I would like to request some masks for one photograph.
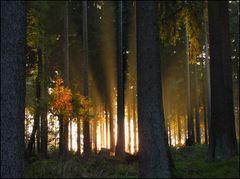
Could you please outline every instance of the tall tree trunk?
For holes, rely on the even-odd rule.
[[[131,113],[130,98],[130,91],[129,89],[128,100],[128,119],[127,117],[128,121],[128,152],[131,153],[131,126],[130,125]]]
[[[191,89],[191,85],[190,80],[191,82],[190,75],[190,66],[189,62],[190,64],[189,57],[189,47],[188,43],[187,32],[186,33],[186,59],[187,75],[187,110],[188,116],[187,114],[188,118],[188,138],[186,142],[187,145],[192,145],[194,142],[194,134],[193,119],[192,108]]]
[[[35,141],[35,139],[37,139],[37,152],[40,153],[40,125],[39,127],[40,119],[40,112],[41,114],[40,107],[41,89],[41,81],[42,63],[42,53],[40,49],[39,48],[37,52],[38,54],[38,65],[37,63],[38,69],[38,74],[35,82],[36,86],[35,87],[36,91],[35,96],[36,94],[36,103],[34,115],[34,122],[32,131],[28,145],[28,155],[31,156],[34,150],[33,149],[33,145]],[[35,137],[36,135],[36,138]]]
[[[205,80],[205,75],[206,75],[204,71],[205,70],[203,66],[203,59],[201,59],[201,65],[203,77],[202,78],[202,89],[203,93],[202,97],[203,105],[203,109],[204,115],[203,113],[204,117],[203,115],[204,121],[203,120],[204,124],[204,134],[205,144],[208,144],[208,136],[207,131],[208,133],[207,126],[208,128],[207,121],[207,107],[206,98],[206,94],[205,87],[206,89]]]
[[[26,18],[24,1],[1,1],[1,178],[19,178],[23,177],[24,169],[24,124],[25,90],[25,48]]]
[[[123,26],[122,17],[122,12],[123,4],[122,0],[121,0],[117,2],[118,8],[117,28],[117,48],[118,52],[117,59],[117,131],[118,129],[117,136],[116,155],[119,156],[123,156],[125,152],[125,144],[124,125],[124,74],[123,69],[124,71],[123,56],[123,29],[122,24]]]
[[[178,144],[181,145],[181,138],[182,140],[181,131],[181,119],[179,115],[177,115],[178,127]]]
[[[138,152],[137,151],[137,136],[138,138],[137,131],[137,126],[138,128],[137,124],[136,111],[136,94],[134,88],[133,91],[133,95],[132,93],[133,101],[133,107],[132,111],[133,109],[133,114],[134,128],[134,153]]]
[[[168,126],[168,130],[169,134],[168,132],[169,136],[168,134],[169,140],[169,146],[172,146],[172,143],[171,134],[172,136],[171,131],[171,127],[170,118],[167,119]]]
[[[198,85],[198,77],[197,64],[198,63],[194,64],[194,68],[195,82],[195,110],[196,126],[196,140],[198,144],[201,144],[201,138],[200,123],[199,105],[200,102],[199,101]]]
[[[47,92],[46,77],[43,76],[46,76],[46,64],[47,54],[45,49],[45,59],[42,59],[42,74],[41,78],[42,82],[42,88],[41,93],[42,91],[41,98],[42,102],[41,107],[41,151],[42,157],[46,158],[47,157],[47,153],[48,135],[48,129],[47,112]]]
[[[209,55],[209,51],[208,46],[209,48],[208,35],[208,30],[207,15],[207,8],[205,8],[204,15],[205,13],[204,26],[204,30],[205,52],[205,79],[204,77],[205,83],[204,82],[205,88],[204,87],[205,94],[205,102],[207,114],[207,122],[205,124],[208,126],[205,129],[208,131],[204,133],[207,135],[206,136],[205,139],[205,143],[208,143],[209,135],[210,124],[211,116],[211,92],[210,75],[210,66]]]
[[[138,92],[139,132],[139,177],[148,178],[167,178],[172,176],[171,171],[171,157],[168,146],[164,120],[162,94],[160,63],[159,42],[159,32],[157,2],[155,1],[136,1],[137,41],[137,76]]]
[[[80,131],[81,131],[80,127],[81,127],[80,123],[80,119],[81,118],[77,117],[77,155],[80,156],[81,152],[81,146]]]
[[[112,106],[110,103],[109,107],[109,111],[110,125],[110,150],[113,154],[115,151],[115,139],[114,124],[114,119],[112,113]]]
[[[83,95],[88,98],[88,30],[87,11],[87,1],[85,0],[83,2],[82,0],[83,10],[83,39],[84,63],[83,68],[84,66],[83,73]],[[91,151],[90,138],[89,122],[87,118],[83,122],[84,142],[84,149],[83,156],[85,160],[88,160]]]
[[[108,144],[109,130],[108,131],[109,126],[109,122],[107,121],[109,121],[108,116],[108,110],[107,106],[106,93],[105,95],[105,122],[106,126],[105,124],[106,128],[106,148],[108,148]]]
[[[219,1],[209,2],[209,7],[208,11],[209,23],[210,50],[211,64],[210,62],[211,74],[211,120],[209,138],[209,159],[216,159],[228,157],[237,154],[237,147],[234,118],[233,99],[232,70],[230,54],[230,42],[229,25],[228,2],[226,1],[222,2]]]
[[[69,124],[69,141],[70,139],[69,143],[70,147],[70,151],[74,150],[73,149],[72,142],[72,122],[70,119]]]
[[[66,1],[65,7],[65,11],[64,28],[64,42],[65,48],[64,46],[65,51],[64,66],[64,86],[68,88],[69,86],[69,45],[68,28],[68,1]],[[62,139],[62,148],[60,154],[61,157],[63,158],[67,158],[68,156],[68,130],[69,120],[67,117],[63,117],[63,119],[59,121],[63,123],[61,124],[63,128],[62,130],[63,134]]]

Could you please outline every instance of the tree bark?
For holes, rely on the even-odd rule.
[[[186,58],[187,76],[187,102],[188,124],[188,137],[186,141],[186,145],[192,145],[194,142],[194,132],[193,121],[192,104],[191,86],[190,71],[189,51],[188,47],[189,49],[187,34],[186,35]]]
[[[1,178],[19,178],[23,177],[24,169],[24,124],[25,90],[25,54],[26,24],[25,4],[21,1],[1,1]]]
[[[87,99],[88,97],[88,30],[87,11],[87,1],[85,0],[83,2],[82,0],[83,10],[83,39],[84,63],[83,68],[84,66],[83,73],[83,94]],[[84,141],[84,147],[83,156],[85,160],[88,160],[91,151],[90,138],[90,134],[89,123],[88,119],[84,119],[83,123]]]
[[[172,176],[171,171],[171,157],[168,146],[166,133],[165,129],[163,109],[162,94],[160,63],[159,42],[159,30],[157,5],[157,1],[136,1],[137,41],[137,73],[138,95],[138,105],[139,119],[138,123],[139,129],[139,177],[146,178],[168,178]]]
[[[77,155],[80,156],[81,152],[81,148],[80,133],[81,129],[79,128],[81,127],[80,123],[80,119],[81,118],[77,117]]]
[[[28,155],[30,156],[35,152],[33,149],[33,145],[35,141],[35,138],[37,142],[36,145],[37,147],[37,152],[40,153],[40,146],[41,148],[40,139],[40,116],[41,112],[40,108],[41,92],[41,88],[42,64],[42,53],[41,49],[38,49],[37,54],[38,52],[37,61],[38,73],[36,78],[35,85],[36,92],[35,94],[36,96],[35,100],[36,102],[34,116],[34,122],[32,131],[28,145]]]
[[[196,126],[196,140],[198,144],[201,144],[201,138],[200,123],[199,105],[200,102],[199,101],[198,86],[198,77],[197,64],[198,63],[194,64],[194,68],[195,82],[195,110]]]
[[[109,112],[110,124],[110,150],[113,154],[115,151],[115,138],[114,125],[114,121],[112,113],[112,107],[110,104],[109,108]]]
[[[65,11],[64,28],[64,40],[65,48],[64,46],[65,51],[64,66],[64,86],[68,88],[69,86],[69,44],[68,23],[68,1],[66,1],[65,7]],[[61,138],[62,143],[61,147],[62,147],[60,154],[60,157],[65,158],[69,157],[68,156],[68,131],[69,121],[68,117],[66,117],[62,116],[63,119],[59,121],[63,124],[59,124],[62,125],[62,140]]]
[[[122,18],[122,13],[123,3],[121,0],[117,2],[118,8],[117,28],[117,49],[118,53],[117,58],[117,131],[118,129],[117,136],[116,155],[119,156],[123,156],[125,152],[125,144],[124,125],[124,74],[123,69],[124,71],[123,56],[123,26],[122,28],[123,23]]]
[[[211,76],[211,115],[209,139],[209,159],[219,159],[229,157],[237,154],[237,146],[235,128],[234,120],[233,99],[232,71],[230,52],[229,22],[228,5],[228,1],[215,1],[213,2],[209,2],[209,7],[208,11],[209,23],[210,50],[211,64],[210,62]]]
[[[41,78],[42,82],[42,92],[41,97],[42,101],[41,108],[41,153],[43,158],[47,158],[47,153],[48,135],[48,127],[47,110],[47,91],[46,78],[43,76],[46,76],[46,61],[47,55],[45,50],[45,59],[42,59],[42,70],[41,74],[42,74]]]

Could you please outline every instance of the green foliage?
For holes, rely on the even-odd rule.
[[[90,159],[86,162],[80,158],[74,157],[66,161],[58,160],[57,157],[47,160],[42,160],[34,162],[26,167],[25,178],[57,178],[82,177],[86,178],[97,177],[129,178],[132,177],[136,178],[138,174],[138,162],[128,162],[122,158],[117,158],[111,157],[108,159],[104,159],[99,155],[93,154]],[[188,147],[184,147],[177,149],[175,148],[171,148],[171,152],[173,156],[175,167],[174,176],[182,178],[205,178],[209,177],[216,178],[239,178],[239,156],[224,160],[211,161],[207,161],[207,145],[197,145],[195,146]]]
[[[176,149],[172,149],[172,154],[173,156],[176,169],[175,171],[175,175],[179,177],[180,176],[184,178],[210,178],[208,177],[215,178],[239,178],[239,156],[234,157],[229,159],[212,161],[208,161],[207,158],[207,146],[205,145],[195,145],[197,146],[184,147],[177,150]]]

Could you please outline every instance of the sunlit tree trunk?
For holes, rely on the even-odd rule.
[[[137,73],[138,95],[138,113],[139,118],[138,122],[139,130],[139,177],[146,178],[167,178],[172,176],[171,171],[171,157],[168,146],[164,120],[162,94],[160,63],[159,42],[159,32],[157,2],[155,1],[136,1],[137,41]]]
[[[83,13],[82,19],[83,17],[83,48],[84,53],[83,78],[83,95],[88,98],[89,97],[88,92],[88,30],[87,11],[87,1],[82,1],[83,8],[82,6]],[[88,119],[85,119],[83,122],[84,141],[84,147],[83,156],[85,160],[88,160],[91,151],[90,138],[90,134],[89,123]]]
[[[25,51],[25,44],[26,22],[25,5],[23,1],[1,1],[1,178],[19,178],[23,177],[24,169],[24,124],[25,90]]]
[[[138,138],[137,131],[137,126],[138,128],[137,124],[136,111],[136,91],[134,86],[133,91],[133,95],[132,93],[133,101],[133,114],[134,128],[134,151],[136,154],[137,150],[137,136]]]
[[[117,59],[117,131],[118,129],[117,136],[116,155],[119,156],[120,156],[124,155],[125,151],[125,144],[124,125],[124,75],[123,52],[123,29],[122,24],[123,26],[122,17],[122,13],[123,3],[121,0],[117,2],[118,7],[117,26],[117,54],[118,52]]]
[[[232,71],[230,53],[230,41],[229,26],[228,1],[210,1],[208,5],[209,5],[208,13],[209,21],[210,54],[211,60],[210,66],[211,70],[211,115],[209,139],[209,159],[218,159],[232,156],[237,154],[237,146],[234,120],[233,99]]]

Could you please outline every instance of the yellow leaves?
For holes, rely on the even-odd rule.
[[[63,79],[61,78],[57,78],[55,82],[55,86],[52,90],[50,104],[54,113],[57,115],[62,115],[65,117],[70,116],[72,112],[73,108],[72,107],[72,93],[70,89],[64,87],[63,83]]]
[[[163,41],[165,43],[172,45],[176,45],[177,39],[178,41],[180,36],[179,34],[181,27],[181,25],[184,25],[186,29],[188,43],[188,47],[189,57],[190,63],[195,63],[196,61],[197,56],[200,54],[202,49],[201,44],[201,36],[202,30],[201,23],[198,18],[195,12],[196,11],[195,6],[186,6],[188,7],[184,7],[177,12],[176,15],[160,21],[160,37]]]
[[[201,36],[202,30],[201,25],[196,16],[196,14],[194,14],[194,10],[190,9],[191,8],[186,8],[184,9],[185,13],[184,19],[185,21],[185,26],[187,35],[188,45],[189,59],[192,64],[196,62],[197,55],[198,56],[201,52]]]

